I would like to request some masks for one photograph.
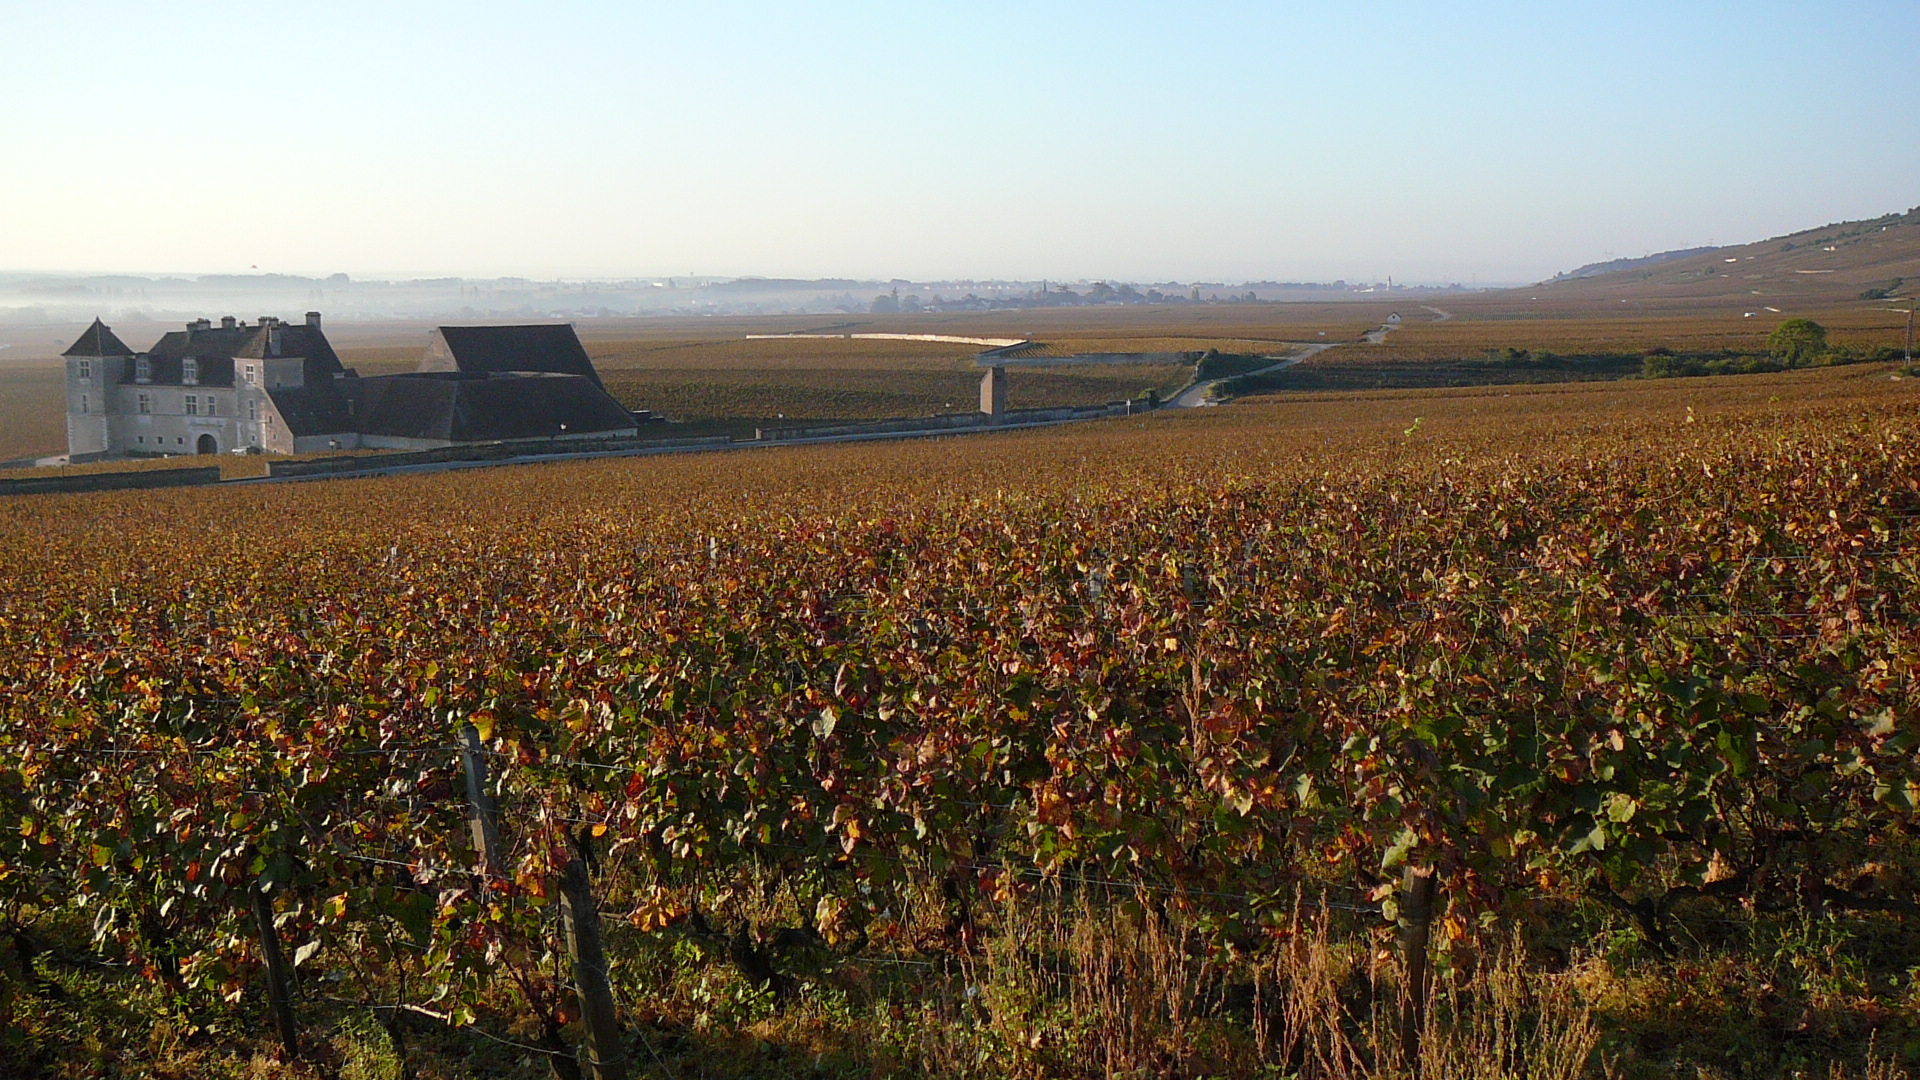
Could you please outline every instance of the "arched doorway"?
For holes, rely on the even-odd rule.
[[[205,455],[218,454],[218,447],[216,438],[210,434],[202,434],[197,438],[196,449],[198,454]]]

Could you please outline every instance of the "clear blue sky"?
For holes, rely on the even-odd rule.
[[[592,276],[640,274],[1178,279],[1532,280],[1592,259],[1716,241],[1728,243],[1920,205],[1920,2],[1793,3],[808,3],[474,2],[181,3],[0,0],[0,269]]]

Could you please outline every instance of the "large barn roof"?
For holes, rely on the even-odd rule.
[[[598,387],[601,382],[573,327],[565,323],[498,326],[442,326],[435,330],[420,368],[422,372],[459,372],[471,374],[544,373],[585,377]]]
[[[345,380],[341,385],[356,398],[354,426],[362,435],[457,442],[477,442],[633,431],[636,425],[632,415],[597,384],[583,377],[541,374],[491,376],[462,373],[416,373]]]
[[[274,387],[265,391],[292,436],[299,437],[352,433],[356,428],[353,412],[348,396],[334,383],[320,383],[303,386]],[[353,380],[344,380],[349,386]]]

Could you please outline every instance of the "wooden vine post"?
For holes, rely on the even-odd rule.
[[[249,890],[253,911],[258,927],[267,974],[268,996],[276,1027],[289,1061],[299,1058],[298,1034],[291,1000],[292,972],[283,952],[276,926],[272,899],[263,885],[257,882]]]
[[[1401,890],[1400,913],[1400,936],[1404,978],[1400,1038],[1403,1066],[1417,1075],[1420,1068],[1420,1045],[1426,1019],[1429,989],[1429,946],[1436,878],[1432,866],[1410,866],[1404,872]]]
[[[501,857],[497,807],[489,789],[489,777],[480,735],[475,725],[468,723],[462,726],[460,751],[467,788],[470,827],[474,846],[480,857],[480,864],[485,878],[490,882],[503,874],[503,863]]]
[[[569,858],[561,877],[561,898],[566,942],[572,961],[574,980],[581,1002],[588,1035],[584,1065],[591,1080],[626,1080],[625,1053],[619,1030],[600,930],[599,918],[585,858],[576,851]]]
[[[625,1056],[608,975],[608,969],[585,852],[571,851],[559,883],[565,937],[589,1038],[583,1054],[586,1074],[594,1080],[626,1080]],[[490,883],[504,874],[496,803],[492,796],[482,740],[475,724],[462,725],[460,751],[466,783],[470,830],[484,878]]]

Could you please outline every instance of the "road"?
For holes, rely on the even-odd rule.
[[[1216,385],[1236,375],[1193,383],[1181,391],[1166,404],[1172,407],[1184,408],[1211,407],[1222,403],[1208,398],[1208,392]],[[1337,343],[1302,344],[1286,357],[1267,357],[1277,361],[1273,365],[1243,374],[1250,375],[1262,375],[1286,369],[1341,344]],[[1361,339],[1368,344],[1382,344],[1389,333],[1400,327],[1399,321],[1389,321],[1365,333]],[[1433,314],[1437,323],[1452,319],[1452,313],[1422,304],[1422,309]]]
[[[1168,406],[1179,408],[1210,407],[1220,403],[1208,398],[1208,393],[1214,386],[1231,378],[1238,378],[1243,376],[1228,376],[1192,383],[1167,402]],[[1286,357],[1264,357],[1276,361],[1269,366],[1242,375],[1261,375],[1286,369],[1326,350],[1337,347],[1337,343],[1315,343],[1300,345]]]

